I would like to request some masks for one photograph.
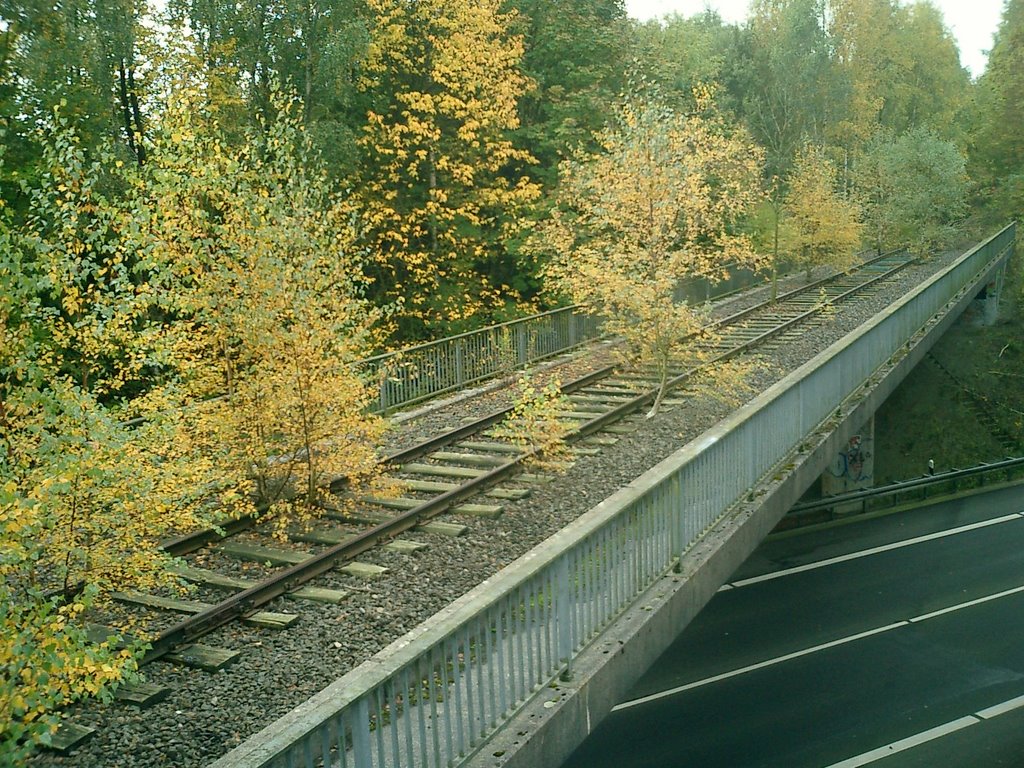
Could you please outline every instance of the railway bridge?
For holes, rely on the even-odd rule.
[[[559,766],[748,556],[946,330],[979,296],[984,299],[1014,248],[1015,226],[1010,225],[963,256],[574,522],[414,630],[213,764],[213,768],[256,768],[266,766],[502,766]]]

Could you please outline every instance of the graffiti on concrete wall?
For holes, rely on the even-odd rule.
[[[828,470],[833,477],[857,484],[868,482],[872,479],[873,469],[873,462],[871,461],[873,454],[872,438],[860,435],[854,435],[849,440],[845,449],[839,453]]]

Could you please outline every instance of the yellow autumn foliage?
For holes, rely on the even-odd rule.
[[[38,187],[30,190],[34,216],[15,232],[0,221],[0,325],[5,343],[0,349],[0,752],[17,764],[51,734],[56,721],[55,709],[85,695],[104,695],[134,671],[139,644],[89,640],[80,621],[88,608],[104,604],[113,588],[150,588],[172,585],[157,543],[171,532],[205,523],[204,503],[189,490],[207,479],[182,443],[175,442],[173,421],[158,417],[135,422],[153,393],[144,380],[160,366],[162,332],[152,320],[153,295],[147,288],[139,248],[138,221],[125,201],[111,201],[101,192],[98,180],[119,168],[108,155],[88,162],[68,124],[57,114],[45,155],[48,172]]]
[[[572,409],[569,401],[562,395],[560,382],[555,378],[543,386],[538,386],[527,373],[519,378],[516,386],[515,403],[511,414],[494,429],[494,436],[526,449],[537,452],[530,462],[545,471],[564,471],[571,454],[565,440],[572,430],[572,426],[561,414]]]
[[[200,131],[192,126],[203,114],[199,95],[182,92],[167,114],[168,125],[160,138],[167,143],[160,155],[162,184],[153,190],[153,225],[160,228],[156,257],[171,270],[180,321],[173,330],[172,358],[181,375],[179,394],[192,436],[216,456],[236,511],[246,511],[247,502],[269,507],[282,527],[318,515],[330,482],[342,478],[353,485],[377,475],[376,445],[387,424],[367,411],[373,392],[354,367],[374,344],[374,325],[382,315],[362,298],[362,261],[354,244],[355,228],[351,207],[330,193],[325,178],[308,156],[310,147],[284,96],[277,97],[278,119],[265,125],[243,153],[227,153],[211,116]]]
[[[544,274],[556,290],[607,318],[607,330],[626,339],[631,357],[653,365],[663,385],[651,413],[657,412],[673,357],[682,352],[706,320],[703,309],[674,299],[679,283],[688,278],[722,279],[733,265],[755,266],[760,262],[747,237],[736,230],[736,223],[759,198],[762,153],[741,130],[729,126],[715,110],[710,88],[695,92],[695,111],[682,116],[653,100],[635,96],[624,101],[612,126],[598,136],[602,150],[593,154],[580,154],[562,166],[558,206],[535,232],[532,248],[550,258]]]
[[[500,0],[423,0],[412,4],[403,0],[369,0],[374,22],[361,88],[376,95],[360,145],[366,155],[361,181],[363,240],[370,250],[374,294],[402,305],[394,320],[402,334],[433,335],[518,298],[507,286],[492,284],[485,275],[495,273],[504,240],[515,231],[521,210],[538,196],[540,188],[518,169],[535,162],[528,152],[514,146],[508,132],[518,127],[517,100],[531,85],[519,69],[523,51],[523,39],[508,32],[515,13],[503,11]]]
[[[857,250],[862,239],[861,207],[856,201],[845,196],[838,190],[837,171],[822,149],[808,145],[798,154],[783,205],[789,224],[784,241],[781,246],[795,264],[805,270],[808,282],[814,267],[827,266],[840,270],[847,270],[854,264]]]
[[[20,761],[52,734],[57,709],[84,695],[106,696],[134,671],[139,643],[89,639],[83,627],[116,591],[173,589],[178,584],[157,544],[172,534],[209,526],[218,519],[268,505],[281,530],[316,515],[334,480],[356,483],[377,475],[376,445],[386,424],[365,412],[371,392],[354,367],[374,341],[373,326],[379,315],[363,298],[351,207],[331,193],[284,96],[279,98],[279,117],[260,127],[241,149],[228,150],[201,90],[182,86],[153,136],[152,162],[143,169],[129,168],[107,155],[89,161],[59,115],[47,153],[48,177],[32,194],[34,216],[15,233],[0,217],[0,427],[0,748]],[[108,199],[99,180],[116,179],[122,195]]]

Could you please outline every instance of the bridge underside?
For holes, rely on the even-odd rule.
[[[935,318],[806,438],[799,449],[779,463],[780,472],[770,473],[680,561],[680,572],[667,574],[646,591],[636,603],[575,658],[572,679],[545,690],[516,714],[466,762],[478,768],[553,768],[558,767],[625,695],[632,685],[664,651],[776,525],[803,493],[816,481],[914,367],[976,297],[981,288],[991,284],[1006,261],[1000,261],[979,275],[975,282],[952,301],[944,315]],[[852,344],[860,329],[836,344]]]

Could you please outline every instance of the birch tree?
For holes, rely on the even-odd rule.
[[[124,163],[107,152],[88,160],[76,135],[59,115],[52,119],[48,137],[41,140],[46,171],[37,186],[28,190],[33,216],[15,229],[0,221],[0,735],[0,752],[23,757],[50,738],[59,720],[55,710],[85,695],[105,697],[136,669],[137,641],[119,648],[117,634],[102,642],[90,642],[80,619],[88,610],[105,605],[113,589],[147,589],[175,584],[157,542],[171,534],[208,524],[203,501],[194,489],[203,487],[208,476],[187,442],[179,439],[174,420],[153,409],[166,347],[155,310],[153,283],[141,255],[145,250],[140,223],[129,204],[109,197],[103,189],[125,187]],[[130,419],[148,415],[140,424]]]
[[[683,116],[646,97],[632,96],[621,105],[611,126],[599,135],[599,152],[578,155],[563,165],[558,205],[536,232],[535,246],[551,256],[545,272],[553,287],[608,319],[608,331],[624,336],[633,357],[654,363],[661,384],[651,414],[658,412],[673,356],[686,348],[688,337],[702,326],[705,316],[701,308],[673,300],[676,288],[683,279],[701,277],[716,281],[726,276],[730,265],[753,265],[759,262],[746,236],[736,233],[735,225],[758,198],[762,153],[743,131],[731,128],[715,110],[709,90],[697,91],[694,112]]]
[[[356,223],[352,204],[331,192],[324,169],[318,168],[310,138],[293,113],[298,106],[280,93],[273,94],[275,118],[250,133],[247,145],[236,151],[226,147],[209,115],[202,117],[202,95],[184,90],[172,106],[158,136],[160,164],[149,202],[156,241],[153,258],[167,266],[173,303],[168,309],[179,319],[173,329],[173,364],[179,375],[175,395],[190,415],[193,434],[224,467],[223,483],[233,504],[247,499],[270,508],[282,527],[320,515],[330,481],[343,478],[354,485],[377,474],[376,444],[386,426],[382,419],[366,412],[373,393],[355,365],[378,341],[373,328],[382,315],[364,298],[363,259],[354,244]]]

